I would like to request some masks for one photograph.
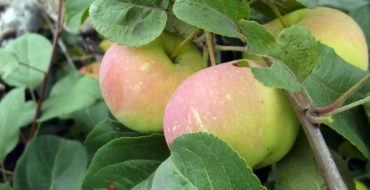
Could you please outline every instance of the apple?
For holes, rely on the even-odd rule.
[[[266,87],[255,79],[249,67],[242,67],[228,63],[224,63],[200,71],[187,78],[178,88],[172,96],[166,107],[164,118],[164,132],[167,144],[171,147],[173,140],[182,134],[194,132],[208,132],[222,139],[228,143],[245,159],[247,164],[252,167],[258,168],[272,164],[282,158],[291,148],[296,138],[299,124],[298,120],[288,100],[281,90]]]
[[[169,99],[180,83],[193,73],[205,67],[200,51],[192,44],[188,44],[182,48],[180,52],[175,58],[171,59],[169,56],[172,52],[183,40],[182,38],[170,33],[164,33],[154,41],[147,45],[139,47],[131,47],[112,44],[104,56],[101,64],[99,76],[101,91],[105,101],[112,114],[122,123],[126,126],[136,131],[143,132],[157,132],[163,130],[163,116],[166,105]]]
[[[297,25],[306,27],[318,41],[334,49],[338,56],[339,56],[347,62],[361,69],[366,71],[368,67],[368,49],[365,36],[359,25],[348,15],[336,9],[324,7],[318,7],[314,9],[302,9],[294,11],[284,16],[284,19],[288,25]],[[270,22],[265,25],[276,37],[283,28],[280,22],[277,19]]]
[[[99,78],[99,74],[100,66],[98,63],[91,63],[93,64],[86,65],[82,67],[79,69],[80,73],[94,78],[97,79]]]

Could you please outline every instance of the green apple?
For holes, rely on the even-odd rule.
[[[293,144],[297,134],[299,123],[297,118],[289,102],[281,90],[266,87],[255,79],[249,67],[241,67],[228,63],[214,66],[200,71],[191,76],[182,83],[174,93],[167,105],[164,118],[164,132],[167,143],[170,147],[175,138],[183,134],[193,132],[208,132],[217,136],[231,145],[246,161],[249,166],[257,168],[269,165],[279,160],[289,151]]]
[[[180,83],[190,75],[195,72],[205,67],[202,57],[199,51],[193,44],[189,44],[183,47],[177,57],[170,59],[169,54],[184,40],[174,34],[164,33],[154,41],[147,45],[139,47],[130,47],[113,44],[104,55],[100,69],[100,86],[104,99],[113,115],[122,123],[132,129],[141,132],[155,132],[163,130],[163,116],[165,107],[169,99]]]
[[[309,29],[313,36],[322,43],[334,49],[339,56],[347,62],[363,70],[367,70],[368,66],[368,49],[365,36],[358,24],[348,15],[335,9],[323,7],[318,7],[314,9],[301,9],[283,16],[288,25],[295,25],[304,26]],[[274,20],[265,25],[276,37],[283,28],[279,20]]]

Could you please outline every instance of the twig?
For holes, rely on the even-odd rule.
[[[29,142],[33,137],[36,130],[37,122],[38,124],[37,119],[39,118],[43,101],[43,100],[45,96],[46,88],[49,76],[49,73],[56,56],[57,50],[57,46],[60,35],[61,29],[62,10],[64,1],[63,0],[59,0],[58,11],[58,18],[56,28],[54,32],[52,51],[50,58],[48,67],[42,83],[41,92],[38,103],[36,108],[36,112],[33,120],[32,123],[28,138]]]
[[[267,0],[266,4],[268,5],[277,17],[284,28],[287,28],[289,26],[285,21],[279,10],[272,0]]]
[[[247,50],[247,48],[243,46],[227,46],[219,45],[215,45],[215,49],[216,49],[220,51],[233,51],[246,52]]]
[[[5,163],[1,162],[1,169],[0,167],[3,178],[4,182],[7,183],[9,182],[7,176],[6,170],[2,168],[6,168],[4,166],[4,164]]]
[[[193,40],[193,38],[202,30],[197,29],[192,32],[178,45],[175,50],[171,53],[170,57],[173,61],[176,58],[184,46]]]
[[[326,143],[321,133],[320,128],[316,126],[311,123],[307,116],[307,111],[311,104],[311,103],[307,101],[305,96],[301,93],[293,93],[287,92],[288,97],[298,117],[308,140],[316,161],[324,177],[327,186],[329,190],[346,190],[348,189],[337,167]],[[303,109],[301,106],[307,107]]]
[[[58,39],[58,43],[59,47],[65,56],[67,61],[69,64],[73,69],[77,69],[74,63],[74,62],[68,52],[65,44],[63,41],[64,40]],[[44,14],[44,18],[46,21],[48,25],[50,30],[55,34],[55,30],[52,24],[51,20],[50,20],[48,15]]]
[[[351,103],[347,105],[340,107],[324,115],[332,115],[337,114],[343,112],[360,105],[364,104],[368,102],[370,102],[370,96],[369,96],[365,98]]]
[[[370,73],[368,73],[368,74],[354,85],[343,94],[336,100],[328,106],[317,108],[312,109],[311,111],[320,115],[325,114],[327,114],[331,112],[341,105],[349,98],[354,94],[367,83],[370,79]]]
[[[215,56],[214,51],[212,39],[212,36],[210,32],[206,31],[204,31],[206,38],[207,47],[208,47],[210,61],[212,66],[215,66],[216,64]]]

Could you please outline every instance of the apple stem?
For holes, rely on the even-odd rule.
[[[48,67],[43,80],[42,83],[40,96],[38,101],[35,114],[32,123],[28,137],[28,141],[29,141],[34,137],[35,133],[37,130],[37,126],[39,126],[37,120],[39,118],[44,97],[45,97],[47,84],[48,83],[49,73],[51,69],[53,63],[56,57],[58,41],[60,36],[60,33],[62,29],[62,19],[63,5],[64,1],[63,0],[59,0],[58,9],[58,17],[56,25],[56,28],[54,32],[53,42],[52,46],[52,50],[49,62]]]
[[[328,116],[334,115],[340,113],[341,113],[348,110],[360,105],[367,103],[369,103],[370,101],[370,96],[367,96],[367,97],[360,100],[356,101],[344,106],[338,108],[333,110],[334,111],[329,112],[323,115]]]
[[[320,115],[328,115],[330,112],[332,115],[333,110],[340,106],[349,98],[354,94],[361,88],[365,85],[367,84],[367,83],[370,79],[370,73],[369,73],[359,81],[349,89],[336,100],[328,106],[317,108],[312,109],[311,112],[314,112]]]
[[[227,46],[219,45],[215,45],[215,49],[216,49],[220,51],[233,51],[246,52],[247,50],[247,48],[242,46]]]
[[[267,2],[266,2],[269,7],[270,7],[273,12],[277,17],[280,22],[284,28],[290,27],[289,26],[285,21],[278,8],[272,0],[267,0]]]
[[[215,66],[216,64],[214,49],[213,47],[212,36],[210,32],[204,30],[204,34],[205,32],[207,46],[208,48],[210,61],[212,66]]]
[[[291,103],[299,119],[307,138],[315,158],[317,164],[322,173],[326,183],[327,187],[332,190],[337,189],[345,190],[348,189],[338,169],[327,145],[317,124],[311,120],[308,108],[311,104],[307,99],[303,93],[294,93],[286,92]],[[300,107],[303,105],[305,107]]]
[[[209,52],[207,47],[204,47],[203,50],[203,65],[206,65],[204,66],[208,65]]]
[[[194,39],[194,37],[202,30],[196,29],[187,36],[175,49],[171,54],[170,57],[172,60],[176,60],[175,59],[178,55],[182,49],[184,47],[190,42]]]

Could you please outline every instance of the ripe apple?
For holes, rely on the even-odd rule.
[[[368,67],[368,49],[365,36],[358,24],[348,15],[338,10],[324,7],[318,7],[314,9],[301,9],[283,16],[288,25],[298,25],[307,27],[315,38],[322,43],[334,49],[339,56],[347,62],[357,67],[366,71]],[[279,20],[274,20],[265,25],[276,37],[283,28]]]
[[[141,132],[151,132],[162,131],[164,110],[167,103],[172,94],[183,80],[195,72],[205,67],[201,54],[195,46],[191,44],[186,45],[174,59],[170,59],[169,56],[174,49],[181,43],[183,39],[173,34],[164,33],[154,41],[147,45],[139,47],[130,47],[113,44],[104,55],[100,69],[100,86],[104,99],[113,115],[122,123],[132,129]]]
[[[266,87],[255,79],[250,68],[237,66],[229,63],[224,63],[200,71],[192,75],[181,84],[172,96],[167,105],[164,118],[164,132],[167,143],[170,147],[175,138],[185,133],[205,131],[214,134],[228,143],[244,158],[249,166],[257,168],[269,165],[279,160],[289,151],[295,140],[297,134],[299,123],[296,116],[287,99],[281,90]]]

